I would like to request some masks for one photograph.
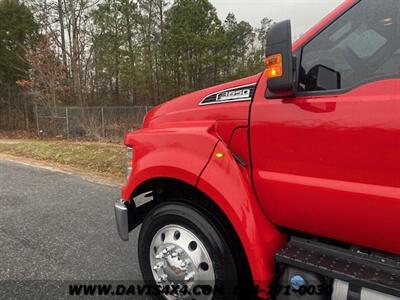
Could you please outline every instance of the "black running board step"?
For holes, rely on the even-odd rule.
[[[276,259],[277,263],[281,263],[296,267],[326,276],[348,282],[352,285],[367,288],[395,296],[400,297],[400,272],[399,265],[395,262],[382,260],[378,262],[374,260],[366,258],[352,251],[308,240],[297,238],[292,238],[285,247],[276,254]]]

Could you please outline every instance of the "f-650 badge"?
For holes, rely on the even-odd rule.
[[[234,91],[228,91],[217,94],[216,99],[217,102],[222,101],[227,101],[241,99],[250,98],[250,93],[251,93],[250,89],[246,88],[247,89],[242,89]]]
[[[225,90],[209,95],[202,100],[199,105],[208,105],[213,104],[226,103],[244,101],[251,101],[254,94],[256,83],[248,85],[236,87],[231,89]]]

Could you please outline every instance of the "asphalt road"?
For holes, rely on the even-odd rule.
[[[26,165],[0,158],[0,299],[54,299],[71,298],[66,297],[66,283],[116,282],[137,281],[141,279],[138,263],[136,245],[138,230],[130,234],[130,241],[124,242],[120,240],[116,231],[113,208],[114,201],[119,197],[119,191],[117,187],[89,182],[75,175]]]

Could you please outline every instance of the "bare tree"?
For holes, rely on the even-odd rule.
[[[43,36],[35,48],[26,52],[26,59],[30,64],[32,69],[30,77],[28,80],[20,80],[16,83],[21,87],[27,89],[31,94],[39,105],[46,107],[50,111],[55,111],[59,104],[63,102],[63,97],[68,94],[69,90],[68,86],[65,85],[66,75],[65,68],[51,44],[51,40],[49,37]]]
[[[67,54],[66,49],[65,34],[64,17],[63,2],[62,0],[58,0],[57,5],[58,17],[60,29],[61,47],[63,63],[63,64],[67,69]]]

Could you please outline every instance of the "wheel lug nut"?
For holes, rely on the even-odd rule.
[[[191,262],[189,258],[185,259],[181,264],[181,267],[186,267],[191,264]]]
[[[178,254],[174,251],[173,253],[172,251],[172,255],[171,253],[172,257],[176,257]]]
[[[163,249],[162,253],[165,255],[167,254],[175,248],[175,246],[171,246],[173,245],[169,246]]]
[[[192,278],[193,280],[193,278],[195,274],[194,272],[191,272],[187,274],[184,278],[185,281],[190,281]]]
[[[160,262],[156,264],[153,268],[155,270],[157,270],[163,267],[164,266],[163,262]]]
[[[155,258],[158,259],[162,259],[164,257],[163,253],[160,253],[156,255]]]
[[[168,276],[166,274],[162,274],[164,275],[161,275],[161,281],[165,282],[166,280],[167,282]]]

